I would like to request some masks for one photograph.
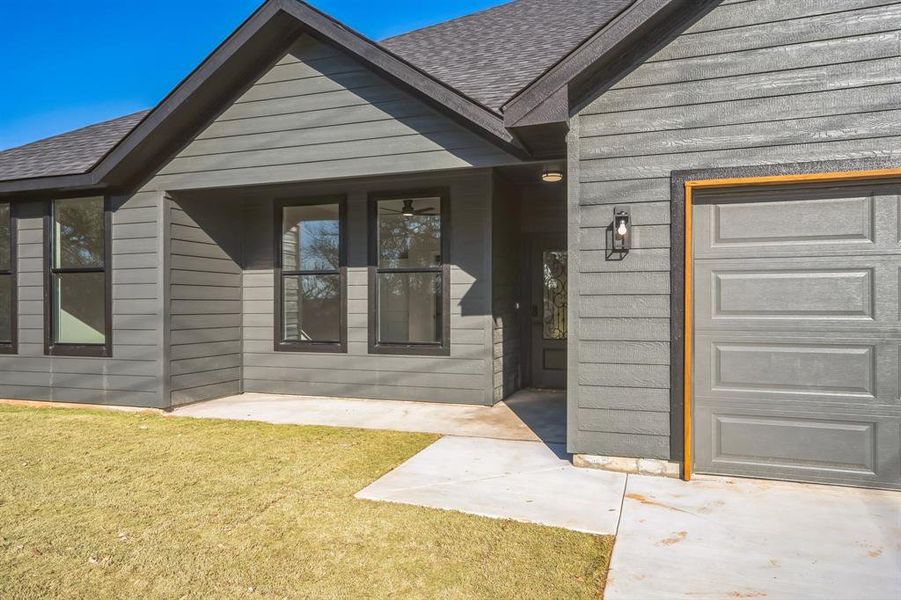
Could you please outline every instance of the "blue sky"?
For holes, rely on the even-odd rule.
[[[153,106],[261,4],[263,0],[156,0],[139,2],[116,0],[46,0],[42,2],[1,1],[0,13],[0,77],[0,150]],[[312,0],[313,5],[375,40],[503,3],[503,0]]]

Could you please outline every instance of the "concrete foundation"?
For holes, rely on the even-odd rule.
[[[577,454],[573,456],[573,465],[582,468],[598,469],[622,473],[661,476],[666,477],[679,478],[681,473],[681,465],[677,463],[654,459],[604,456]]]

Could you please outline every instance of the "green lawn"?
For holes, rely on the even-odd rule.
[[[0,406],[0,596],[7,598],[78,597],[88,598],[283,597],[598,598],[613,539],[555,529],[429,509],[356,500],[352,495],[436,439],[431,435],[172,418],[151,414],[129,414],[83,410]]]

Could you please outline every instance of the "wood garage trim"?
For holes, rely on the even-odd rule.
[[[699,190],[791,184],[865,181],[901,178],[901,163],[880,160],[848,160],[782,165],[767,165],[673,172],[671,176],[671,344],[671,443],[670,450],[672,459],[682,461],[682,479],[689,480],[692,474],[692,390],[691,383],[693,329],[692,318],[692,226],[691,217],[694,192]]]

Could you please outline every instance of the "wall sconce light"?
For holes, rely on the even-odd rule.
[[[630,212],[628,207],[616,207],[614,210],[613,233],[613,250],[619,252],[625,252],[630,249],[631,241],[631,233]]]
[[[541,178],[543,182],[550,183],[557,183],[563,180],[564,176],[562,172],[558,170],[553,170],[547,169],[542,172]]]

